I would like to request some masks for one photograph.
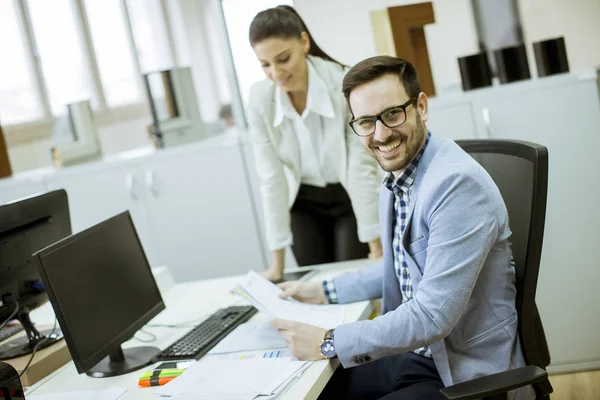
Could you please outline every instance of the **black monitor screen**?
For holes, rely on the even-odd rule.
[[[16,318],[23,324],[32,346],[17,349],[14,342],[0,347],[0,359],[15,357],[32,352],[33,347],[41,337],[32,324],[28,313],[48,301],[48,297],[32,254],[70,235],[71,231],[67,193],[63,190],[57,190],[24,198],[5,204],[0,204],[0,325],[8,318]],[[53,342],[48,339],[38,346],[38,350]]]
[[[119,348],[120,344],[130,339],[137,330],[164,309],[164,304],[129,213],[125,212],[49,247],[39,253],[40,267],[50,297],[76,366],[79,372],[90,369],[102,359]]]
[[[71,233],[66,194],[58,192],[42,196],[29,198],[25,200],[0,207],[0,295],[1,299],[0,308],[10,300],[19,301],[23,308],[33,309],[47,301],[32,254],[70,235]],[[0,311],[0,323],[5,315],[6,311]]]

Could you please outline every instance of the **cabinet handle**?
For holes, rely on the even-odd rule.
[[[148,189],[153,196],[158,196],[158,190],[157,190],[155,174],[152,170],[148,170],[146,176],[146,184],[148,188]]]
[[[135,190],[135,178],[133,173],[129,173],[126,177],[126,187],[132,199],[136,200],[139,198],[138,197]]]
[[[490,139],[491,138],[492,138],[491,115],[489,108],[485,107],[482,110],[482,118],[484,123],[485,129],[486,138]]]

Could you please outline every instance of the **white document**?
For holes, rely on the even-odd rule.
[[[109,389],[78,391],[59,393],[36,395],[35,394],[26,396],[27,400],[116,400],[126,392],[126,389],[118,388],[109,388]]]
[[[285,339],[280,336],[275,328],[268,322],[260,322],[256,323],[245,323],[240,325],[219,342],[208,354],[218,354],[238,352],[242,351],[276,349],[288,347]]]
[[[209,354],[205,357],[217,357],[232,360],[245,360],[257,358],[286,358],[291,359],[294,361],[298,360],[293,356],[291,349],[287,347],[283,348],[275,349],[259,350],[255,350],[218,354]]]
[[[234,360],[216,356],[204,358],[187,368],[185,372],[164,386],[157,388],[154,393],[166,396],[171,396],[175,399],[220,400],[249,400],[254,398],[276,378],[289,362],[290,358],[257,358],[245,360]]]
[[[234,290],[238,294],[251,304],[261,311],[274,318],[278,318],[297,321],[320,327],[327,329],[334,328],[342,324],[344,320],[343,308],[338,305],[315,305],[299,302],[295,300],[285,299],[281,299],[279,296],[282,290],[272,283],[251,270],[244,278],[235,285]]]

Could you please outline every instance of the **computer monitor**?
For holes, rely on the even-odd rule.
[[[38,350],[48,346],[61,339],[63,335],[57,330],[53,334],[51,330],[39,332],[30,321],[29,312],[49,300],[32,255],[35,252],[71,234],[71,227],[67,194],[63,189],[18,200],[0,206],[0,326],[8,319],[19,319],[28,336],[11,340],[0,347],[0,359],[8,359],[31,353],[36,345]]]
[[[160,350],[154,347],[135,347],[122,349],[121,345],[133,337],[138,330],[165,308],[162,298],[129,213],[124,212],[88,229],[64,239],[36,253],[38,267],[78,373],[85,373],[93,377],[103,377],[114,376],[130,372],[150,364]]]

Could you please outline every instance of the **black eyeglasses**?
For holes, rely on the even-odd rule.
[[[374,116],[367,116],[356,119],[349,122],[350,126],[357,135],[362,137],[371,135],[375,132],[377,120],[380,120],[387,128],[393,128],[402,125],[407,120],[406,109],[408,107],[417,99],[413,97],[402,105],[389,108]]]

